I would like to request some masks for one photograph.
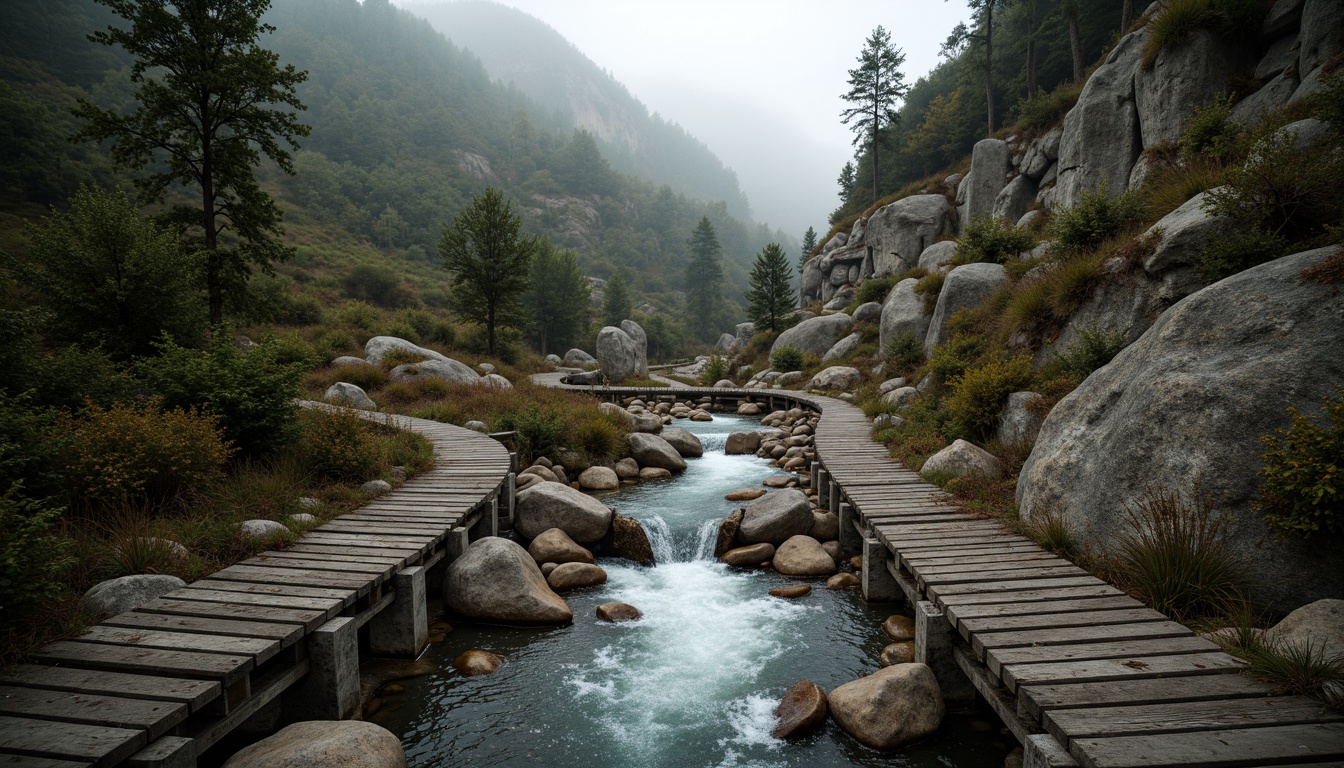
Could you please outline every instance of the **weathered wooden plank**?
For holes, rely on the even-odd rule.
[[[1101,682],[1077,682],[1024,685],[1018,689],[1019,704],[1024,712],[1034,719],[1041,720],[1045,712],[1062,709],[1148,704],[1163,702],[1222,701],[1244,698],[1264,698],[1274,691],[1268,684],[1236,674],[1222,674],[1121,680]]]
[[[1190,636],[1194,633],[1182,624],[1169,621],[1142,621],[1133,623],[1095,624],[1084,626],[1064,627],[1054,626],[1012,631],[974,633],[971,639],[976,655],[983,659],[986,649],[1002,649],[1033,646],[1045,646],[1050,647],[1068,644],[1143,639],[1173,638]]]
[[[961,596],[1043,589],[1051,589],[1067,587],[1089,587],[1105,584],[1098,579],[1089,575],[1054,578],[1036,578],[1029,573],[1024,573],[1020,576],[1005,578],[997,581],[931,585],[928,592],[932,598]]]
[[[122,728],[138,728],[146,730],[150,740],[156,739],[187,718],[191,708],[185,703],[126,698],[87,693],[79,693],[9,686],[0,686],[0,715],[5,715]]]
[[[1137,600],[1122,593],[1117,595],[1070,600],[1036,601],[1023,601],[1014,603],[994,604],[968,604],[948,605],[947,612],[949,619],[958,625],[964,620],[982,618],[1031,616],[1041,614],[1071,613],[1126,609],[1139,609],[1145,607]]]
[[[267,558],[273,560],[277,559],[330,562],[335,563],[357,563],[369,565],[373,565],[400,570],[403,564],[403,558],[380,557],[373,555],[345,554],[338,554],[307,552],[298,552],[287,550],[265,552]]]
[[[201,588],[197,588],[193,585],[186,588],[177,590],[164,596],[173,599],[183,599],[209,602],[232,603],[271,607],[292,608],[304,609],[324,612],[330,617],[338,613],[345,605],[344,601],[327,598],[310,598],[261,593],[242,592]]]
[[[972,567],[965,567],[953,572],[927,574],[923,569],[914,569],[921,588],[932,586],[944,587],[949,585],[997,582],[1019,578],[1046,579],[1058,580],[1068,578],[1091,577],[1085,570],[1072,565],[1048,565],[1043,567],[1030,567],[986,570],[983,565],[979,571]]]
[[[1149,704],[1129,706],[1058,710],[1045,713],[1043,725],[1066,746],[1072,739],[1143,734],[1175,733],[1202,730],[1217,730],[1267,726],[1344,721],[1344,716],[1330,711],[1317,701],[1303,696],[1282,696],[1264,698]]]
[[[1082,682],[1099,682],[1165,675],[1219,674],[1244,668],[1246,663],[1221,652],[1217,653],[1197,653],[1166,656],[1149,656],[1139,659],[1105,659],[1036,663],[1012,664],[1003,666],[1000,673],[1006,688],[1015,693],[1019,686],[1073,681]]]
[[[142,730],[46,721],[0,715],[0,749],[34,756],[87,761],[96,766],[109,766],[126,759],[148,743],[147,732]]]
[[[200,680],[93,670],[20,664],[0,672],[0,682],[10,685],[80,693],[115,695],[120,697],[182,703],[196,711],[220,695],[223,690],[220,681]]]
[[[1166,656],[1191,653],[1214,653],[1221,650],[1218,645],[1191,633],[1181,636],[1167,638],[1122,640],[1113,642],[1084,642],[1062,645],[1018,647],[1014,648],[992,648],[987,650],[987,665],[994,674],[999,674],[1003,666],[1040,663],[1065,663],[1077,660],[1102,659],[1130,659],[1141,665],[1147,656]]]
[[[191,633],[269,639],[279,642],[282,648],[291,645],[304,635],[304,626],[297,624],[284,624],[201,617],[197,616],[142,613],[137,610],[123,613],[103,621],[99,626],[105,626],[187,632]]]
[[[19,755],[6,755],[0,754],[0,765],[9,768],[87,768],[92,764],[84,761],[79,762],[48,758]]]
[[[363,546],[348,544],[338,544],[301,541],[288,547],[285,551],[297,553],[316,553],[337,554],[366,553],[370,555],[385,556],[392,558],[400,558],[402,566],[420,557],[422,553],[421,549],[394,548]]]
[[[940,607],[981,604],[1059,601],[1092,597],[1123,596],[1123,592],[1098,580],[1093,586],[1071,586],[1052,588],[1025,589],[1020,591],[975,593],[941,596],[935,599]]]
[[[33,655],[34,660],[56,664],[65,664],[94,669],[194,678],[218,679],[227,687],[247,674],[254,667],[254,659],[250,656],[217,654],[130,647],[89,642],[59,641],[45,646]]]
[[[259,665],[278,653],[282,646],[278,640],[201,634],[107,626],[102,624],[91,627],[73,640],[169,650],[181,650],[205,653],[220,653],[228,655],[251,655]]]
[[[1301,725],[1223,730],[1211,730],[1177,734],[1151,734],[1105,738],[1086,738],[1073,740],[1071,750],[1085,768],[1139,768],[1156,765],[1180,765],[1195,768],[1234,768],[1238,766],[1256,766],[1276,763],[1332,760],[1344,758],[1344,724],[1327,723],[1308,726]]]
[[[259,567],[236,565],[221,570],[212,575],[213,579],[275,584],[289,584],[320,587],[327,586],[343,587],[357,590],[362,593],[368,591],[377,581],[377,577],[372,575],[346,574],[330,571],[277,567]]]
[[[285,596],[314,598],[340,601],[346,604],[353,601],[355,593],[349,589],[249,583],[206,578],[193,582],[189,586],[194,588],[267,595],[281,595]]]
[[[313,631],[326,620],[326,613],[322,611],[291,609],[233,603],[225,603],[157,598],[138,607],[137,611],[143,613],[158,613],[215,618],[238,619],[252,621],[302,625],[308,631]]]
[[[354,579],[367,578],[382,580],[395,573],[397,566],[386,563],[367,563],[309,559],[300,557],[274,558],[263,554],[243,561],[233,567],[279,569],[291,569],[324,574],[331,574]]]

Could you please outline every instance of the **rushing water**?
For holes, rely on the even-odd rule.
[[[709,423],[679,422],[700,436],[706,456],[688,461],[688,471],[670,480],[639,483],[604,495],[605,503],[643,522],[660,564],[650,569],[614,559],[598,560],[610,577],[604,586],[565,595],[577,616],[572,626],[552,630],[461,626],[427,654],[437,673],[402,681],[406,693],[389,699],[373,719],[401,734],[411,766],[486,765],[603,766],[810,766],[873,765],[987,767],[1001,765],[1007,746],[995,728],[965,716],[949,716],[936,737],[886,756],[857,744],[830,722],[818,733],[788,745],[770,738],[772,711],[784,689],[805,676],[828,690],[875,669],[883,643],[880,624],[889,611],[867,607],[853,592],[829,592],[818,582],[809,596],[792,601],[767,596],[768,589],[794,581],[773,573],[734,570],[711,559],[718,522],[736,506],[722,497],[732,489],[758,486],[764,477],[779,472],[755,456],[726,456],[722,450],[727,433],[754,428],[753,420],[718,415]],[[464,679],[450,666],[457,653],[476,647],[494,651],[507,660],[496,675]],[[596,621],[595,605],[614,601],[631,603],[645,614],[640,622],[614,625]]]

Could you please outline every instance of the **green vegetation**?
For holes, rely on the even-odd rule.
[[[804,271],[804,267],[807,261],[818,247],[817,234],[814,228],[809,226],[803,237],[800,251],[800,255],[797,267],[800,275]]]
[[[1266,524],[1281,535],[1292,535],[1306,539],[1320,532],[1333,536],[1344,533],[1344,458],[1344,389],[1338,397],[1322,399],[1322,408],[1326,424],[1319,424],[1291,407],[1288,412],[1292,424],[1263,438],[1267,448],[1260,474],[1262,481],[1252,508],[1261,514]]]
[[[1235,102],[1233,94],[1218,94],[1208,103],[1197,107],[1178,143],[1180,154],[1187,160],[1203,156],[1219,158],[1228,157],[1236,148],[1241,126],[1229,118]]]
[[[758,331],[777,333],[792,325],[797,297],[792,286],[792,269],[782,248],[777,244],[767,244],[758,255],[751,274],[751,286],[747,293],[749,317]]]
[[[900,333],[889,339],[882,351],[884,357],[894,373],[905,375],[911,372],[924,361],[924,353],[923,340],[909,333]]]
[[[605,326],[619,326],[622,321],[630,317],[632,310],[632,304],[622,271],[618,270],[611,275],[604,287],[602,309],[602,320]]]
[[[1058,356],[1058,364],[1062,371],[1080,381],[1087,378],[1094,371],[1109,363],[1127,344],[1123,334],[1106,332],[1093,325],[1079,329],[1078,340]]]
[[[711,341],[716,335],[722,310],[722,281],[723,275],[720,259],[722,249],[714,226],[708,217],[702,217],[688,241],[691,256],[685,267],[686,303],[689,324],[696,338],[703,342]]]
[[[856,296],[856,303],[861,304],[871,302],[884,302],[891,289],[900,280],[902,276],[889,276],[885,277],[870,277],[863,280],[858,289]]]
[[[848,91],[841,97],[851,105],[841,112],[841,121],[855,133],[853,144],[864,144],[872,160],[872,199],[878,199],[878,180],[880,176],[879,152],[883,130],[896,118],[891,108],[909,91],[900,68],[906,56],[900,49],[892,46],[889,33],[879,24],[866,40],[858,59],[859,66],[849,71]]]
[[[1149,33],[1145,44],[1141,65],[1145,70],[1153,68],[1162,51],[1177,47],[1187,41],[1200,29],[1210,29],[1233,41],[1252,40],[1266,11],[1265,4],[1256,0],[1168,0],[1160,13],[1149,22]]]
[[[784,345],[773,351],[770,357],[770,365],[773,370],[781,372],[788,372],[802,370],[804,363],[804,356],[800,349],[792,345]]]
[[[1073,254],[1096,248],[1104,242],[1140,222],[1144,213],[1140,199],[1134,193],[1126,191],[1118,196],[1111,196],[1103,185],[1098,191],[1083,194],[1074,207],[1056,213],[1052,220],[1051,229],[1059,249]]]
[[[1032,360],[1030,356],[1018,356],[1006,359],[994,359],[966,370],[959,376],[949,381],[951,393],[945,406],[951,415],[949,430],[951,435],[983,442],[995,425],[1009,394],[1024,390],[1032,380]]]
[[[530,265],[529,288],[524,300],[532,315],[531,333],[540,354],[545,355],[554,350],[565,350],[575,344],[589,324],[589,292],[573,250],[555,248],[549,239],[542,239]],[[450,345],[454,342],[452,335],[437,338],[417,326],[417,332],[427,341],[436,341]],[[420,311],[420,315],[431,323],[435,320],[429,313]],[[451,325],[444,325],[451,331]]]
[[[1280,641],[1265,642],[1257,640],[1246,644],[1239,649],[1251,664],[1246,674],[1268,681],[1277,686],[1280,693],[1289,693],[1315,697],[1335,710],[1344,709],[1344,695],[1340,692],[1344,685],[1344,657],[1329,654],[1327,646],[1323,643]]]
[[[981,216],[966,225],[957,241],[957,264],[986,262],[1003,264],[1016,259],[1021,254],[1032,249],[1036,241],[1030,233],[996,216]]]

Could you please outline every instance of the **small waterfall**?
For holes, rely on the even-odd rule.
[[[673,536],[669,524],[660,516],[654,515],[640,520],[650,544],[656,563],[670,563],[678,560]]]
[[[715,548],[721,523],[717,520],[708,520],[703,523],[698,532],[698,540],[690,559],[715,561]]]
[[[707,453],[714,452],[721,452],[725,450],[728,436],[727,434],[707,434],[698,436],[704,451]]]

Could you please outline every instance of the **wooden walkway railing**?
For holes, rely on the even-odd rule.
[[[916,659],[931,665],[950,699],[981,694],[1025,747],[1027,768],[1177,766],[1341,765],[1344,760],[1344,719],[1303,696],[1274,696],[1270,686],[1240,674],[1247,665],[1190,630],[991,519],[961,510],[946,494],[888,456],[886,448],[871,439],[871,422],[858,407],[833,398],[781,390],[619,388],[571,387],[608,398],[639,397],[762,402],[773,408],[799,406],[820,410],[812,478],[821,505],[839,515],[844,549],[864,553],[863,595],[871,601],[907,600],[917,613]],[[534,376],[537,382],[559,387],[558,376]]]
[[[434,445],[435,467],[359,509],[316,528],[285,549],[265,552],[98,624],[79,637],[45,646],[27,662],[0,672],[0,766],[51,768],[124,765],[139,768],[177,768],[196,765],[196,758],[225,735],[283,695],[286,716],[291,719],[341,719],[355,715],[359,705],[358,668],[360,649],[382,656],[417,656],[427,643],[426,571],[462,551],[470,538],[494,534],[500,513],[512,510],[512,457],[504,446],[480,433],[431,421],[361,412],[361,416],[425,435]]]

